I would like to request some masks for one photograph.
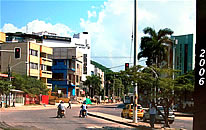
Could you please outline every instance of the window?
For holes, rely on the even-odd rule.
[[[57,65],[57,61],[55,60],[53,60],[53,65]]]
[[[79,80],[78,78],[80,77],[77,75],[76,76],[76,81],[78,84]]]
[[[64,77],[63,73],[53,73],[52,76],[53,79],[56,80],[63,80],[64,78]]]
[[[41,66],[41,70],[47,71],[47,66],[42,64]]]
[[[77,68],[79,68],[79,64],[77,64]]]
[[[30,68],[33,69],[38,69],[38,64],[36,63],[32,63],[31,61],[30,66]]]
[[[38,51],[36,50],[30,49],[29,52],[29,54],[34,56],[38,56]]]
[[[52,59],[53,56],[49,54],[48,55],[48,59]]]
[[[83,74],[87,74],[87,54],[84,54],[83,57],[83,62],[84,60],[83,67],[84,65],[83,70]]]
[[[87,63],[87,54],[84,54],[83,57],[84,63]]]
[[[47,66],[47,71],[52,71],[51,66]]]
[[[42,53],[41,51],[40,56],[41,57],[46,58],[46,53]]]
[[[87,66],[84,66],[83,69],[83,74],[87,74]]]

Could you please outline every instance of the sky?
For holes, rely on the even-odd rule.
[[[45,31],[56,33],[60,36],[65,36],[72,37],[74,33],[77,33],[85,31],[89,32],[91,36],[91,56],[93,60],[115,71],[124,70],[124,63],[129,63],[132,67],[133,59],[133,52],[134,48],[131,38],[132,32],[134,25],[134,0],[42,0],[0,0],[0,8],[1,6],[0,15],[0,31],[5,32],[26,32],[26,25],[28,28],[27,33]],[[140,38],[144,36],[143,29],[147,27],[151,27],[158,31],[160,29],[169,28],[174,31],[173,36],[189,34],[194,34],[194,39],[196,32],[196,0],[138,0],[137,16],[138,32],[137,36],[138,48],[140,44]],[[145,65],[146,59],[140,59],[137,64]]]

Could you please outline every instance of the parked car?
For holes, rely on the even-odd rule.
[[[169,113],[168,120],[171,125],[173,123],[175,118],[175,113],[174,115],[173,109],[172,111],[169,107]],[[145,121],[149,120],[150,120],[149,108],[147,111],[146,109],[143,117],[143,121],[147,122]],[[155,117],[155,120],[158,121],[164,121],[164,119],[162,115],[157,111],[157,113]],[[157,106],[157,110],[158,108],[160,110],[162,114],[164,114],[164,110],[163,106]]]
[[[126,118],[133,118],[133,104],[127,104],[127,106],[126,104],[124,108],[123,106],[123,109],[121,113],[121,117]],[[137,110],[137,117],[139,118],[143,118],[144,112],[144,111],[141,105],[139,104],[138,103]]]

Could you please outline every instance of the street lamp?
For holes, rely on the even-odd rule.
[[[8,76],[10,82],[11,80],[11,69],[16,66],[24,62],[25,62],[26,65],[28,62],[22,61],[20,62],[19,62],[16,64],[12,66],[11,67],[8,63]]]
[[[174,38],[174,41],[172,46],[173,48],[173,81],[175,78],[174,70],[175,68],[175,62],[176,58],[175,60],[176,53],[175,49],[176,51],[176,45],[178,44],[178,40]],[[172,91],[172,95],[174,96],[174,88]],[[173,103],[173,105],[174,105],[174,104]]]

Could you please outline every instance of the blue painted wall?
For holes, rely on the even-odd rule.
[[[71,95],[74,96],[75,96],[75,85],[70,85],[68,80],[67,79],[67,73],[70,68],[69,67],[69,60],[67,59],[53,59],[53,63],[52,70],[53,75],[58,74],[56,73],[61,73],[63,74],[63,78],[60,80],[56,80],[52,79],[47,81],[52,84],[52,90],[54,90],[55,86],[55,85],[59,88],[66,88],[66,93],[68,97],[68,89],[71,88],[72,88],[72,92]]]

